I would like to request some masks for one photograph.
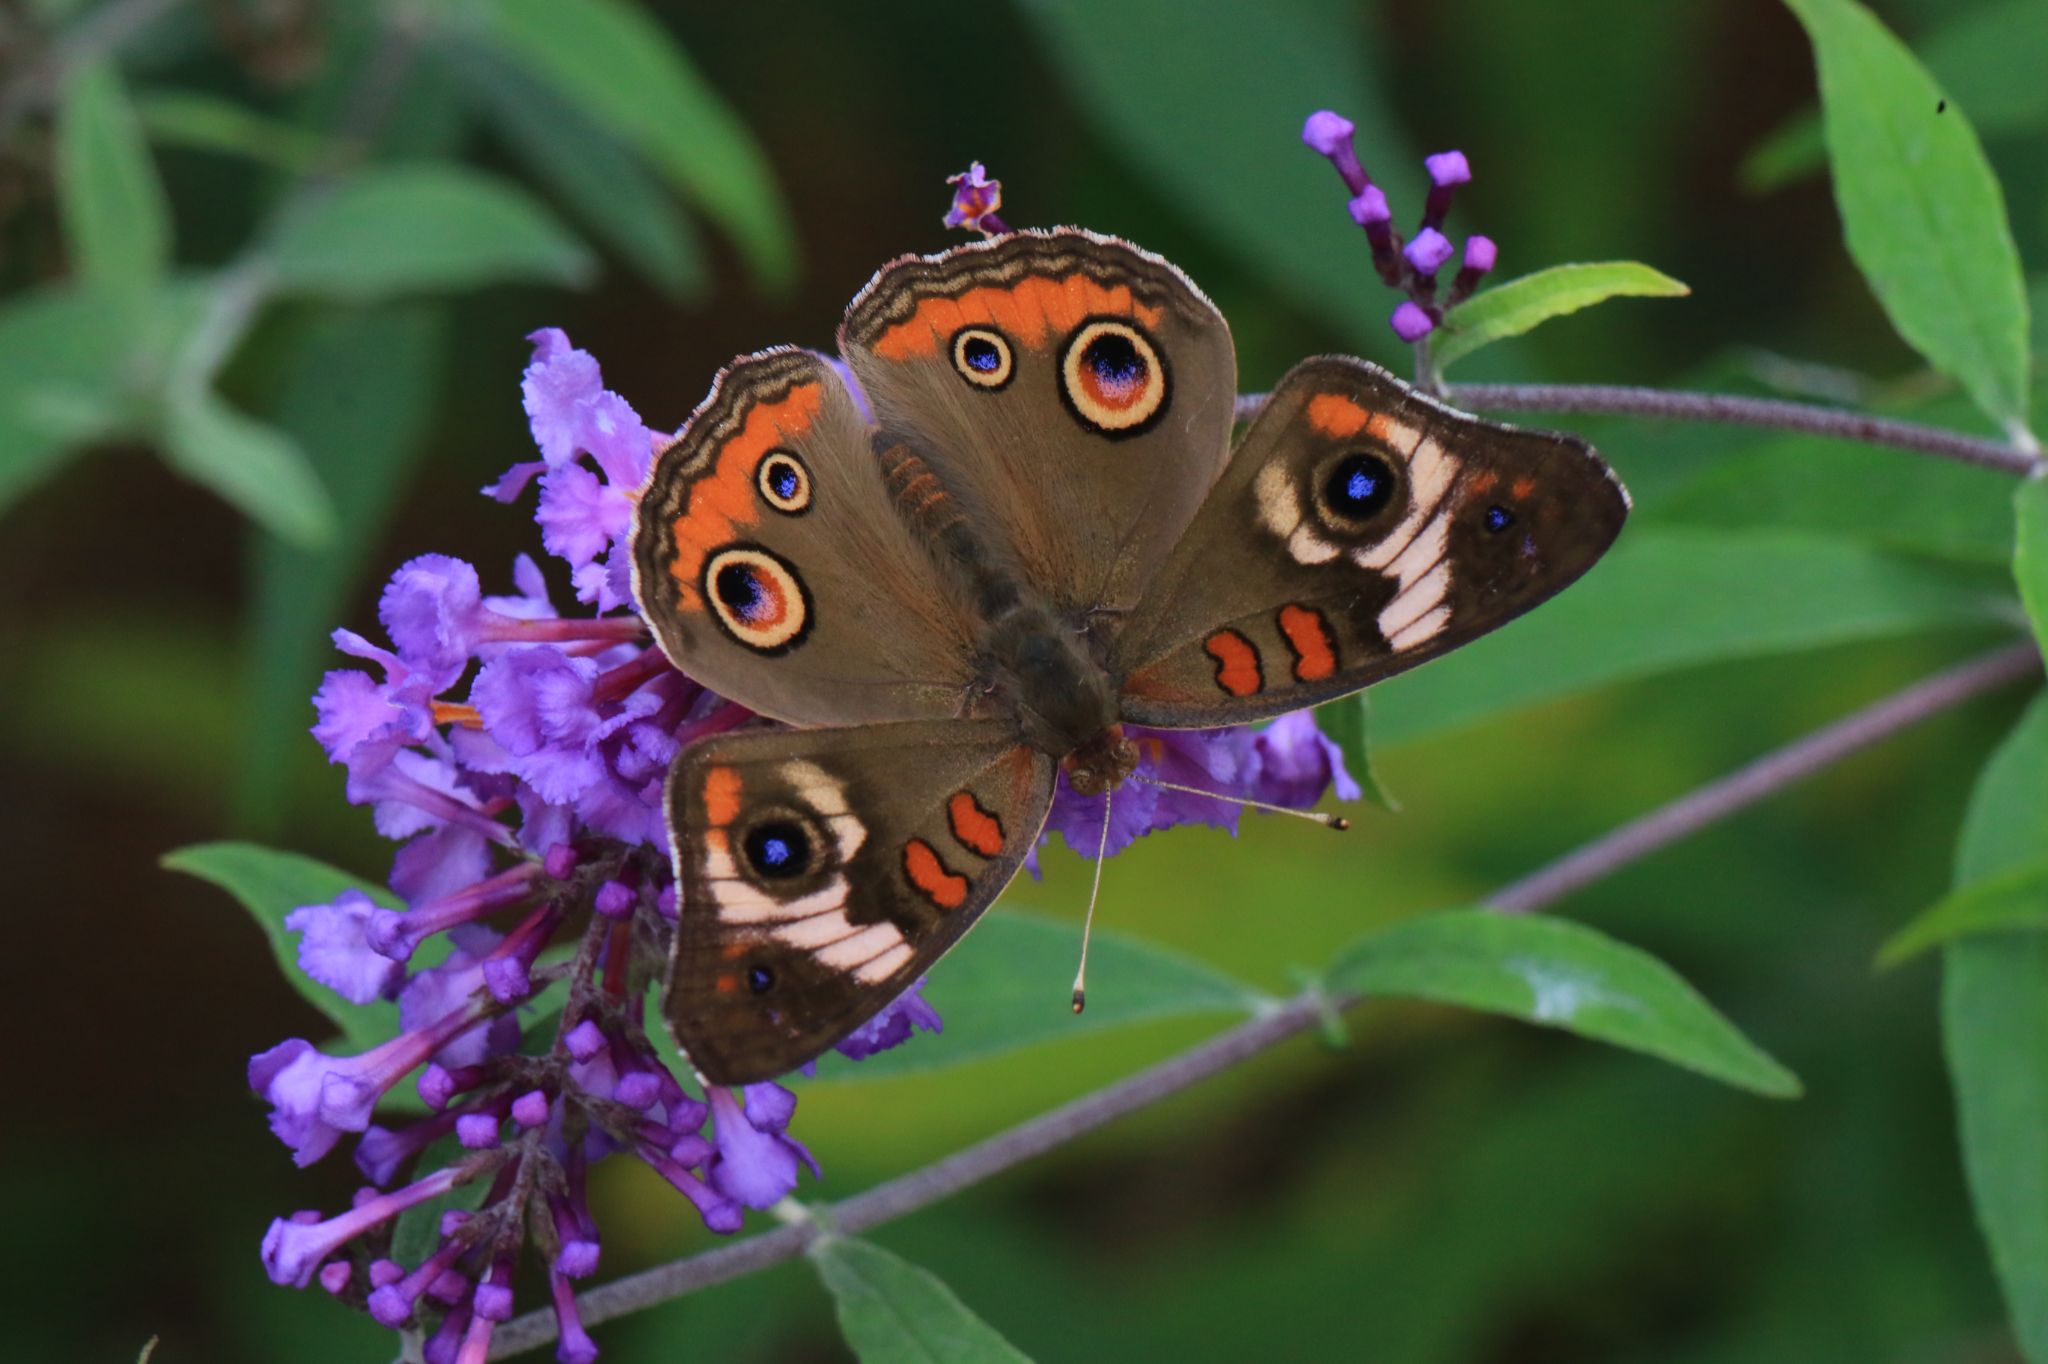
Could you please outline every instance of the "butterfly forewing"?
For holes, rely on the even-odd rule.
[[[1186,727],[1255,721],[1354,691],[1483,635],[1548,598],[1585,572],[1616,538],[1628,510],[1626,493],[1590,447],[1573,437],[1494,425],[1430,402],[1362,360],[1327,357],[1304,362],[1285,376],[1237,447],[1226,470],[1116,645],[1113,668],[1122,685],[1124,717],[1143,724]]]
[[[783,1074],[840,1041],[931,967],[1000,893],[1037,839],[1050,805],[1055,772],[1051,758],[1019,745],[1003,722],[950,721],[727,735],[690,747],[670,769],[667,803],[682,896],[664,1008],[677,1042],[706,1079],[721,1084],[750,1083]]]

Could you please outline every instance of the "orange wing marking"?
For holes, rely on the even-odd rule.
[[[1311,682],[1328,678],[1336,671],[1336,653],[1327,621],[1321,612],[1295,604],[1282,607],[1278,615],[1279,627],[1296,656],[1293,672],[1298,681]]]
[[[978,324],[992,325],[1019,344],[1043,349],[1055,335],[1064,335],[1090,316],[1108,315],[1134,318],[1155,329],[1163,318],[1163,309],[1137,303],[1128,284],[1105,287],[1079,272],[1062,277],[1026,276],[1008,288],[975,287],[956,297],[937,297],[923,300],[909,319],[886,329],[873,345],[877,355],[895,361],[938,356],[944,343],[963,327]]]
[[[958,909],[968,896],[969,882],[965,876],[948,871],[930,845],[920,839],[912,838],[905,844],[904,853],[905,872],[912,884],[934,904],[943,910]]]
[[[1004,842],[1002,825],[999,819],[980,806],[971,792],[963,790],[952,795],[948,808],[953,835],[963,846],[985,858],[993,858],[1001,852]]]
[[[795,441],[807,434],[819,415],[823,401],[823,384],[815,381],[798,384],[778,400],[758,403],[748,410],[739,433],[727,440],[713,456],[710,472],[691,485],[686,510],[672,523],[676,553],[669,566],[684,610],[702,610],[699,582],[705,558],[714,549],[734,539],[737,527],[754,525],[761,517],[755,474],[761,458],[774,446]]]
[[[703,783],[702,798],[707,820],[713,826],[722,828],[731,824],[739,812],[741,793],[741,781],[737,771],[729,767],[713,767],[706,772]]]
[[[1307,409],[1308,422],[1318,432],[1333,439],[1343,439],[1353,436],[1366,426],[1370,416],[1367,410],[1354,401],[1342,395],[1325,393],[1316,395],[1310,399]]]
[[[1244,635],[1233,629],[1222,629],[1205,639],[1204,649],[1217,662],[1216,681],[1223,690],[1236,697],[1246,697],[1259,692],[1264,684],[1257,649]]]

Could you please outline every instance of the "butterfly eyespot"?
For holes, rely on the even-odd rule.
[[[764,994],[773,987],[775,980],[774,972],[766,965],[755,965],[749,968],[746,978],[749,989],[756,995]]]
[[[1000,332],[984,327],[969,327],[956,332],[952,342],[951,353],[955,370],[972,385],[990,391],[1005,388],[1015,375],[1014,352],[1010,343]]]
[[[799,515],[811,506],[813,491],[811,476],[803,461],[791,451],[779,449],[768,452],[757,467],[756,484],[761,496],[775,509],[789,515]]]
[[[793,878],[802,875],[811,869],[813,843],[809,832],[797,821],[786,819],[776,819],[757,824],[747,832],[741,843],[750,868],[760,877],[772,880]]]
[[[1319,490],[1320,507],[1337,524],[1350,527],[1361,526],[1376,517],[1393,502],[1399,490],[1398,476],[1384,458],[1370,451],[1354,451],[1339,458],[1322,479]]]
[[[1516,519],[1513,513],[1506,508],[1499,505],[1490,505],[1483,516],[1483,525],[1490,533],[1498,533],[1512,526]]]
[[[1151,427],[1166,411],[1171,380],[1157,347],[1141,328],[1121,319],[1101,319],[1085,322],[1069,337],[1061,356],[1060,391],[1068,410],[1087,428],[1115,439],[1137,434]]]
[[[773,655],[783,653],[801,643],[812,625],[812,606],[808,593],[794,567],[778,556],[755,546],[729,546],[706,557],[701,586],[721,628],[733,639],[756,652]]]

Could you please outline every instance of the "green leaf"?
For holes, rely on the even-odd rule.
[[[2013,497],[2016,527],[2013,571],[2036,638],[2048,652],[2048,477],[2036,475],[2023,481]]]
[[[828,1234],[815,1241],[807,1253],[833,1299],[841,1332],[861,1364],[1028,1364],[1028,1359],[970,1310],[939,1278],[871,1242]]]
[[[1848,249],[1898,333],[1938,370],[1958,380],[1983,410],[2010,431],[2024,430],[2027,413],[2027,300],[2002,194],[1969,121],[1899,41],[1856,0],[1785,0],[1805,26],[1815,48],[1831,170]]]
[[[1388,81],[1372,62],[1385,47],[1368,36],[1371,9],[1341,0],[1121,0],[1110,23],[1097,0],[1032,0],[1017,10],[1040,34],[1054,70],[1070,87],[1103,143],[1254,277],[1272,284],[1296,306],[1368,353],[1393,354],[1395,341],[1384,323],[1392,306],[1343,207],[1348,194],[1329,164],[1298,140],[1304,119],[1319,108],[1336,110],[1355,122],[1360,156],[1396,203],[1421,204],[1422,171],[1384,94]],[[1011,221],[1064,221],[1067,210],[1014,183],[1005,212]],[[1125,224],[1106,222],[1108,230],[1131,231]]]
[[[672,299],[695,300],[704,293],[710,278],[701,243],[688,218],[630,148],[575,106],[486,48],[468,50],[454,67],[472,99],[531,172],[576,212],[581,221]]]
[[[819,1077],[828,1080],[868,1079],[942,1067],[1148,1020],[1223,1012],[1244,1013],[1259,1006],[1262,995],[1206,965],[1151,944],[1100,931],[1095,932],[1089,958],[1090,1003],[1081,1015],[1072,1014],[1068,988],[1080,955],[1079,925],[1000,909],[986,916],[934,970],[924,994],[945,1020],[945,1031],[855,1063],[833,1052],[820,1061]],[[650,1026],[650,1035],[665,1035],[659,1024]]]
[[[336,531],[335,511],[326,491],[297,443],[284,433],[228,405],[208,388],[194,387],[175,390],[168,399],[163,430],[164,454],[171,466],[213,491],[273,534],[294,544],[314,548],[328,542]]]
[[[2048,1065],[2048,933],[1968,937],[1944,948],[1942,1019],[1946,1055],[1956,1096],[1960,1140],[1970,1192],[2024,1355],[2036,1364],[2048,1359]],[[2038,697],[1981,774],[1970,803],[1958,851],[1955,884],[1964,888],[2026,866],[2048,848],[2048,698]]]
[[[131,294],[148,288],[163,276],[169,256],[171,227],[168,204],[117,69],[105,61],[91,61],[72,72],[63,89],[57,112],[54,149],[60,206],[72,263],[80,279],[91,286]]]
[[[1362,693],[1332,701],[1316,708],[1315,715],[1319,729],[1342,751],[1346,769],[1362,790],[1366,798],[1390,811],[1399,812],[1399,803],[1386,791],[1375,770],[1369,741],[1370,715],[1368,694]]]
[[[396,1035],[398,1027],[397,1004],[384,1001],[356,1006],[308,978],[297,965],[297,942],[282,922],[295,907],[330,903],[345,890],[356,889],[388,909],[401,907],[387,891],[309,857],[248,843],[220,842],[186,847],[165,855],[160,861],[164,868],[196,876],[225,890],[239,902],[265,934],[284,977],[303,998],[332,1022],[351,1050],[365,1050]],[[423,950],[419,965],[431,964]]]
[[[142,126],[155,141],[171,145],[230,154],[290,172],[304,172],[317,166],[334,151],[331,139],[253,111],[240,103],[187,89],[154,89],[138,94],[138,109]]]
[[[1576,692],[1714,661],[1797,652],[1861,640],[2011,622],[2013,604],[1994,582],[1957,568],[1896,559],[1852,544],[1769,532],[1722,532],[1645,526],[1631,530],[1585,578],[1531,614],[1443,659],[1374,687],[1378,741],[1383,745]]]
[[[1553,266],[1486,290],[1449,311],[1433,342],[1432,355],[1440,368],[1495,341],[1526,333],[1550,318],[1566,315],[1618,296],[1669,297],[1690,295],[1688,286],[1648,266],[1636,262],[1620,261]]]
[[[2048,120],[2048,84],[2038,77],[2048,58],[2048,9],[2037,0],[2005,0],[1962,10],[1929,31],[1919,46],[1924,65],[1941,87],[1956,92],[1980,136],[1988,139],[2033,128]],[[1808,110],[1795,115],[1754,147],[1737,171],[1737,180],[1746,191],[1761,193],[1774,190],[1825,167],[1826,147],[1818,111]]]
[[[333,656],[328,638],[371,562],[412,468],[425,445],[443,370],[445,319],[439,311],[416,305],[324,315],[293,341],[275,415],[280,428],[298,441],[333,498],[336,517],[349,531],[312,550],[266,535],[252,548],[252,583],[243,650],[242,756],[234,768],[236,824],[267,835],[284,817],[284,775],[294,754],[317,765],[317,750],[305,732],[309,695]]]
[[[447,164],[371,168],[360,172],[310,212],[285,227],[274,246],[273,268],[281,289],[365,302],[415,291],[470,289],[507,280],[574,285],[589,279],[595,266],[586,248],[525,191],[501,179]]]
[[[1655,958],[1579,924],[1551,918],[1513,916],[1477,909],[1425,915],[1368,936],[1340,954],[1326,977],[1330,992],[1422,999],[1507,1015],[1648,1054],[1738,1087],[1773,1097],[1794,1097],[1801,1092],[1797,1077],[1755,1046],[1673,971]]]
[[[113,431],[128,413],[123,368],[131,352],[134,317],[128,300],[89,290],[66,287],[20,296],[0,311],[0,511],[29,491],[76,449]]]
[[[734,238],[760,282],[775,290],[786,289],[794,277],[796,249],[793,231],[765,156],[740,119],[649,13],[622,0],[493,0],[482,12],[481,35],[575,106],[628,141]]]
[[[452,1210],[475,1211],[490,1190],[492,1181],[478,1176],[402,1212],[393,1227],[390,1258],[409,1268],[424,1262],[442,1243],[440,1225],[443,1214]],[[439,1170],[458,1163],[470,1154],[451,1133],[431,1143],[418,1157],[413,1168],[421,1172]]]
[[[1898,965],[1932,946],[1969,935],[2012,930],[2048,928],[2048,859],[2041,859],[1961,887],[1919,915],[1884,944],[1877,957],[1881,968]]]

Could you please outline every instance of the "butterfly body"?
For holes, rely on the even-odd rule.
[[[1131,776],[1139,756],[1124,724],[1194,728],[1255,721],[1344,694],[1452,648],[1533,606],[1586,570],[1620,530],[1627,498],[1592,450],[1572,438],[1487,424],[1429,401],[1363,361],[1325,356],[1294,368],[1234,444],[1235,362],[1227,326],[1202,294],[1168,263],[1112,238],[1064,229],[1020,233],[886,266],[847,310],[838,360],[785,347],[736,360],[653,468],[636,510],[634,589],[661,645],[678,667],[720,693],[795,729],[727,734],[692,745],[675,760],[666,790],[682,904],[664,1013],[703,1075],[722,1084],[764,1079],[805,1062],[860,1025],[956,942],[1036,845],[1061,770],[1078,794],[1105,792]]]

